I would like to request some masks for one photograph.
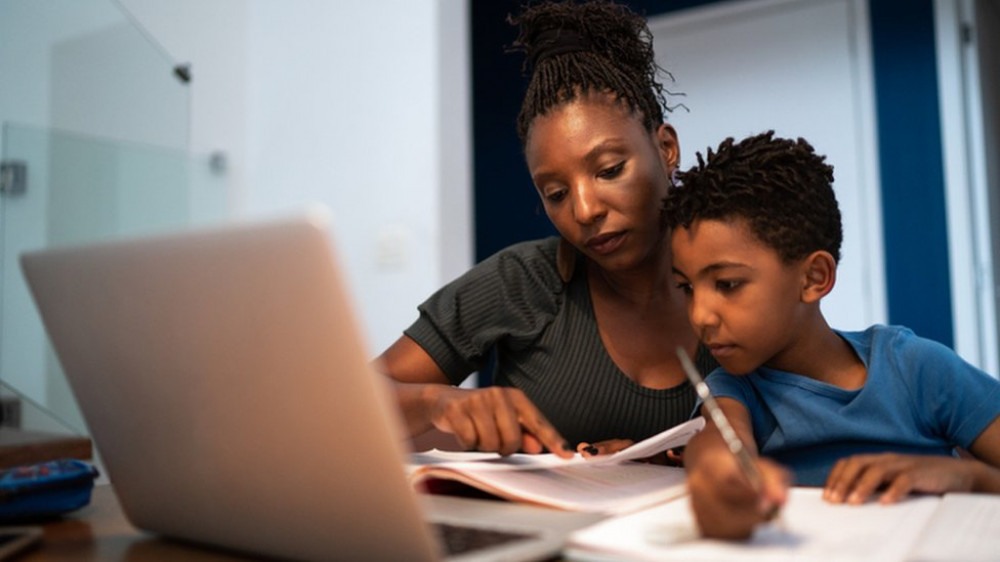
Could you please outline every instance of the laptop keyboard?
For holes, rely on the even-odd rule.
[[[530,533],[520,533],[475,527],[462,526],[445,523],[434,523],[433,525],[441,539],[448,555],[454,555],[499,545],[518,540],[524,540],[538,536]]]

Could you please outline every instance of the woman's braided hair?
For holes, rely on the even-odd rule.
[[[662,70],[655,62],[651,34],[644,18],[624,6],[605,0],[594,0],[578,3],[569,0],[526,6],[519,15],[508,17],[510,23],[520,28],[520,33],[511,50],[522,51],[527,55],[522,70],[532,73],[517,121],[517,130],[522,143],[526,142],[529,128],[535,117],[546,114],[552,108],[591,93],[611,93],[628,109],[642,118],[643,125],[651,132],[663,123],[663,109],[667,107],[662,84],[656,78]]]

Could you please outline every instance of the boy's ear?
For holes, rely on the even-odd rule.
[[[678,167],[680,158],[680,152],[679,141],[675,130],[671,125],[664,123],[657,128],[656,135],[657,146],[666,165],[668,170],[672,172]]]
[[[836,262],[830,253],[826,251],[816,251],[806,257],[803,263],[803,283],[801,295],[801,300],[806,303],[817,302],[828,294],[833,289],[836,279]]]

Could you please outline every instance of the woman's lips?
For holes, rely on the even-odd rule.
[[[620,232],[601,234],[590,239],[586,242],[586,246],[594,252],[600,255],[606,255],[613,252],[618,249],[624,240],[624,233]]]

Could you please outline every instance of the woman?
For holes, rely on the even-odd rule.
[[[517,244],[495,254],[433,295],[419,307],[420,318],[378,359],[379,368],[393,379],[411,436],[433,428],[454,434],[465,448],[504,453],[550,451],[568,457],[574,448],[593,454],[611,452],[690,418],[696,398],[674,354],[678,345],[697,357],[700,369],[707,372],[715,365],[699,344],[687,320],[684,296],[672,283],[669,241],[660,225],[660,209],[680,157],[675,130],[663,122],[664,99],[646,21],[622,6],[600,0],[581,4],[549,3],[532,6],[511,21],[521,29],[515,46],[525,52],[532,75],[517,122],[529,171],[546,213],[561,236]],[[496,356],[495,387],[463,390],[454,386],[484,365],[493,350]]]

